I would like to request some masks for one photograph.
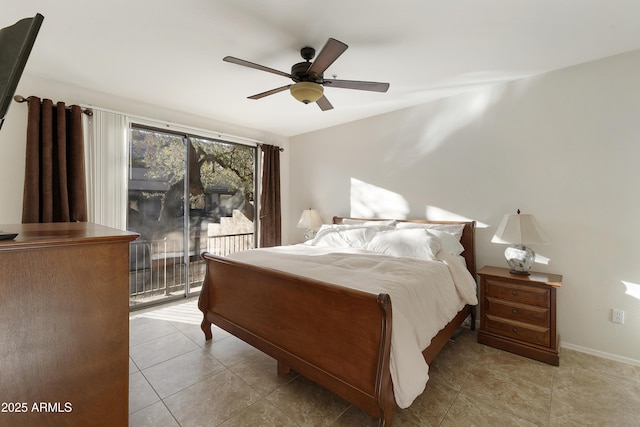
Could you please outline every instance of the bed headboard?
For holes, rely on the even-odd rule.
[[[464,224],[464,227],[460,242],[465,249],[462,255],[465,258],[467,267],[475,279],[476,270],[475,247],[475,221],[443,221],[421,220],[395,220],[398,222],[406,222],[432,224]],[[385,219],[377,218],[352,218],[333,216],[333,224],[342,224],[343,219],[349,219],[365,221],[381,221]]]

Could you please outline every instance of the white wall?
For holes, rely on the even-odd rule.
[[[552,261],[547,265],[534,265],[536,270],[564,274],[563,286],[558,293],[558,317],[561,345],[640,364],[640,114],[640,51],[636,51],[400,111],[291,138],[291,175],[290,232],[292,242],[302,240],[302,230],[295,229],[295,222],[303,208],[317,208],[327,223],[336,215],[447,219],[449,213],[488,225],[477,232],[478,264],[505,266],[503,247],[489,242],[503,215],[519,210],[534,214],[553,243],[532,248]],[[610,321],[612,307],[626,310],[625,325],[614,324]]]
[[[25,74],[21,80],[16,93],[26,97],[33,95],[42,98],[49,98],[55,102],[62,101],[69,105],[73,104],[90,105],[100,108],[121,112],[140,117],[164,121],[176,124],[257,140],[286,148],[281,155],[282,190],[284,195],[288,193],[289,174],[288,167],[289,161],[288,138],[278,136],[217,121],[147,104],[86,89],[60,84],[56,82],[39,79]],[[26,135],[27,105],[13,102],[0,133],[0,158],[2,162],[0,169],[0,224],[21,223]],[[288,213],[288,198],[283,197],[283,223],[289,222]],[[288,239],[288,230],[283,230],[283,238]]]

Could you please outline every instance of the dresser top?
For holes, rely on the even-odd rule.
[[[524,283],[539,283],[554,287],[562,287],[562,275],[530,271],[530,275],[511,274],[508,268],[504,268],[491,266],[486,266],[476,273],[479,274],[477,275],[497,278],[508,279],[511,281],[516,281]]]
[[[124,231],[87,222],[72,222],[68,223],[24,224],[0,224],[0,234],[17,233],[16,237],[12,240],[0,240],[0,251],[35,248],[44,246],[115,242],[129,242],[134,240],[138,237],[138,233]]]

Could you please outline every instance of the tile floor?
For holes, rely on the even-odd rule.
[[[201,316],[194,299],[130,314],[130,426],[243,426],[376,426],[376,420],[347,402],[296,374],[281,377],[276,374],[276,361],[216,327],[213,342],[206,342],[199,326]],[[478,344],[474,332],[465,329],[455,342],[450,342],[431,365],[431,378],[424,393],[407,409],[397,411],[393,426],[640,426],[640,368],[569,350],[562,350],[560,367],[554,367]]]

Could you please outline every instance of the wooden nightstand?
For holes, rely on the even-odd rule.
[[[556,326],[556,289],[562,285],[562,275],[532,272],[529,276],[510,274],[507,268],[486,266],[477,273],[480,278],[481,325],[478,334],[478,342],[484,344],[557,366],[559,365],[559,339]]]

